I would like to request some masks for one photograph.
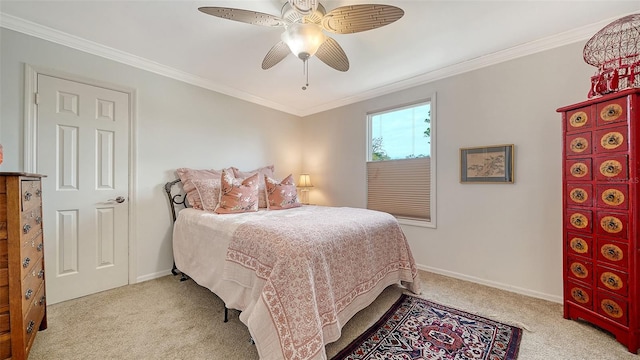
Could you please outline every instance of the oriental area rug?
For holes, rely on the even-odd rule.
[[[522,329],[412,296],[403,294],[397,302],[369,329],[334,357],[331,360],[370,360],[374,359],[399,360],[427,359],[432,360],[464,360],[471,359],[494,360],[513,360],[517,358],[522,333]]]

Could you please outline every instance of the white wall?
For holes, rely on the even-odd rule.
[[[138,104],[137,194],[134,200],[136,207],[136,229],[137,278],[143,280],[168,273],[172,263],[170,212],[163,188],[165,182],[174,178],[174,171],[177,167],[216,168],[235,166],[247,170],[269,164],[275,164],[277,176],[282,177],[292,173],[299,174],[301,160],[300,121],[298,117],[270,109],[207,90],[6,29],[0,29],[0,130],[0,142],[4,147],[4,163],[0,165],[0,171],[23,171],[23,114],[24,64],[54,69],[101,81],[117,84],[137,89]]]
[[[586,99],[590,77],[595,70],[582,61],[582,43],[568,46],[513,60],[304,118],[303,136],[305,144],[302,169],[312,175],[315,187],[310,193],[311,203],[366,207],[365,163],[366,153],[366,113],[426,98],[433,92],[437,92],[437,229],[402,225],[417,262],[421,268],[559,302],[562,296],[561,137],[561,116],[555,112],[556,108]],[[460,184],[459,179],[459,147],[515,143],[515,184]]]
[[[60,70],[82,76],[135,88],[138,95],[138,115],[137,224],[137,273],[140,280],[166,273],[171,265],[171,236],[168,210],[161,184],[173,177],[173,169],[182,166],[201,168],[235,166],[247,169],[275,163],[278,176],[304,171],[311,173],[315,187],[310,194],[310,202],[319,204],[362,207],[366,205],[365,171],[366,113],[422,99],[437,91],[437,206],[438,229],[403,226],[418,264],[422,268],[560,302],[562,294],[561,175],[561,122],[555,108],[585,99],[593,69],[581,61],[582,44],[575,44],[514,60],[300,119],[289,115],[5,29],[0,29],[1,54],[0,73],[0,140],[5,150],[5,163],[0,166],[0,171],[22,171],[23,63]],[[515,143],[515,185],[459,184],[459,147]]]

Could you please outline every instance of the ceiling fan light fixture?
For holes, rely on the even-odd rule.
[[[303,15],[308,15],[314,12],[318,7],[319,0],[288,0],[290,6],[299,13]]]
[[[293,54],[304,61],[313,56],[321,45],[325,42],[326,38],[319,25],[311,23],[293,23],[288,26],[286,30],[281,36],[282,41],[285,42]]]

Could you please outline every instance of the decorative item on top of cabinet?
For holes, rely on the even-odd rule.
[[[582,319],[610,332],[633,353],[637,353],[640,343],[640,125],[640,89],[629,89],[558,109],[563,118],[563,249],[564,317],[568,319]]]
[[[42,194],[41,179],[43,175],[23,173],[14,173],[0,172],[0,359],[27,359],[37,331],[47,329],[44,269],[42,219]]]

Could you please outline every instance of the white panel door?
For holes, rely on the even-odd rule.
[[[49,176],[43,180],[43,209],[45,244],[45,263],[47,302],[52,304],[128,284],[128,191],[130,100],[126,93],[45,75],[38,74],[37,83],[37,154],[38,172]]]

